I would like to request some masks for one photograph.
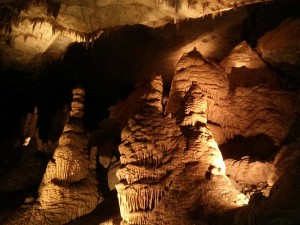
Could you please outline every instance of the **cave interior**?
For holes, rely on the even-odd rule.
[[[64,1],[41,0],[37,1],[0,1],[0,77],[0,137],[0,224],[142,224],[269,225],[300,225],[300,8],[300,1],[205,1],[199,0],[175,1],[112,1]],[[145,14],[144,10],[160,10],[161,14],[149,13],[143,22],[119,12],[133,9]],[[83,15],[95,7],[101,21],[98,27]],[[186,12],[199,10],[200,5],[203,14],[196,16]],[[216,9],[215,3],[225,7]],[[73,10],[67,15],[67,6]],[[141,17],[138,13],[131,16]]]

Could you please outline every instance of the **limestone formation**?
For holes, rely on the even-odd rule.
[[[206,125],[206,100],[205,95],[199,87],[196,85],[190,88],[190,93],[186,94],[186,110],[183,116],[184,126],[177,125],[176,120],[167,116],[150,102],[145,108],[140,111],[128,121],[128,125],[122,132],[122,142],[119,148],[122,166],[116,173],[121,182],[116,185],[118,195],[121,214],[124,221],[130,224],[194,224],[191,214],[202,215],[203,222],[212,219],[212,214],[222,215],[227,211],[247,203],[247,200],[244,195],[239,193],[230,183],[229,179],[225,175],[225,166],[218,147]],[[201,102],[201,110],[197,109],[197,102]],[[196,100],[196,96],[201,98]]]
[[[266,65],[261,59],[258,54],[254,52],[251,48],[246,42],[247,41],[243,41],[234,48],[228,56],[224,59],[222,61],[220,64],[224,67],[226,73],[230,74],[232,70],[232,68],[239,68],[244,66],[245,67],[249,69],[257,69],[266,67]]]
[[[207,108],[207,100],[205,96],[201,91],[199,87],[196,83],[193,83],[190,88],[185,97],[183,100],[185,102],[183,115],[182,116],[183,118],[181,123],[179,123],[183,126],[190,126],[188,125],[194,126],[198,123],[205,124],[207,124],[206,110]]]
[[[20,136],[16,141],[15,145],[13,146],[16,148],[23,146],[24,147],[29,146],[30,143],[33,143],[30,148],[35,151],[37,150],[40,151],[44,151],[44,144],[41,138],[40,139],[39,128],[37,127],[38,119],[38,109],[36,106],[33,113],[27,113],[27,114],[24,120],[22,120],[22,124],[21,129]]]
[[[249,185],[257,185],[260,183],[267,183],[268,179],[269,176],[271,172],[272,164],[267,162],[262,162],[251,159],[249,156],[245,156],[239,160],[227,159],[225,160],[226,170],[226,174],[232,178],[236,181],[248,184]]]
[[[278,76],[272,71],[254,50],[244,41],[243,41],[234,48],[231,52],[220,64],[225,70],[226,73],[228,73],[228,78],[231,90],[235,90],[237,86],[238,87],[251,87],[256,86],[263,85],[271,89],[279,89],[280,85]]]
[[[208,101],[207,114],[207,119],[216,124],[220,125],[226,138],[230,139],[237,135],[241,135],[245,137],[254,136],[263,133],[269,137],[278,145],[286,138],[289,131],[299,112],[297,105],[298,98],[296,94],[288,92],[271,90],[266,87],[256,86],[252,88],[242,87],[237,87],[234,92],[230,92],[229,87],[229,82],[225,73],[222,68],[204,59],[196,50],[186,54],[179,60],[172,83],[170,97],[166,109],[166,113],[171,115],[177,119],[183,109],[184,102],[183,101],[184,97],[192,83],[196,83],[207,97]]]
[[[263,2],[267,0],[237,0],[223,1],[215,0],[209,1],[165,0],[161,1],[145,0],[125,1],[113,0],[103,1],[99,0],[95,1],[58,1],[50,0],[44,1],[25,0],[23,1],[2,1],[0,4],[1,56],[4,55],[0,62],[6,67],[13,66],[17,64],[25,69],[32,69],[40,67],[45,62],[61,59],[70,43],[75,42],[89,42],[94,40],[100,36],[104,30],[126,25],[141,24],[151,27],[161,27],[172,21],[176,23],[182,20],[190,18],[198,18],[210,14],[214,16],[227,10],[248,4]]]
[[[167,114],[171,113],[173,117],[178,117],[178,115],[182,109],[183,99],[190,87],[193,82],[199,85],[200,89],[204,92],[207,97],[215,99],[224,98],[228,95],[229,90],[229,86],[226,74],[221,70],[217,64],[207,61],[195,48],[194,50],[183,56],[179,61],[176,67],[174,76],[171,87],[170,96],[166,109]]]
[[[41,146],[41,141],[39,138],[39,132],[37,127],[38,117],[38,110],[36,106],[33,114],[29,113],[27,114],[25,119],[22,125],[21,135],[22,143],[23,146],[27,146],[33,137],[34,138],[38,141],[39,147]]]
[[[121,101],[116,104],[109,109],[110,113],[110,119],[111,119],[119,123],[120,127],[123,128],[127,123],[130,118],[147,104],[151,105],[161,111],[163,109],[162,100],[163,92],[162,77],[159,75],[153,75],[150,82],[146,80],[138,81],[135,90],[128,97],[125,102]]]
[[[55,151],[52,159],[48,164],[45,174],[39,188],[39,196],[36,203],[19,211],[8,220],[5,224],[64,224],[78,217],[86,214],[90,212],[103,200],[97,189],[97,181],[94,167],[90,168],[90,164],[96,164],[89,160],[97,160],[92,152],[90,158],[87,147],[87,139],[85,131],[82,129],[81,118],[83,114],[84,89],[80,88],[73,89],[73,96],[72,109],[69,121],[64,128],[64,131],[59,140],[59,145]]]
[[[279,69],[283,71],[290,76],[298,76],[299,74],[300,58],[299,54],[300,50],[300,31],[299,33],[300,19],[298,18],[289,18],[283,22],[275,29],[266,33],[263,37],[259,39],[257,46],[258,51],[261,55],[263,59],[274,67]]]
[[[299,174],[300,170],[299,163],[300,151],[299,138],[296,142],[282,147],[282,148],[278,153],[275,158],[273,171],[270,175],[269,180],[269,184],[273,186],[271,190],[269,198],[263,198],[263,197],[251,199],[248,206],[241,210],[236,214],[234,224],[239,225],[239,224],[254,225],[264,225],[279,224],[281,223],[295,225],[300,223],[299,212],[300,207],[299,200],[300,196],[299,191]]]

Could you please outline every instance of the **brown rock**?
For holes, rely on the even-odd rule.
[[[271,171],[272,164],[271,164],[267,162],[253,161],[248,157],[244,157],[240,159],[242,160],[225,159],[226,170],[226,174],[228,175],[236,181],[245,183],[249,185],[257,185],[260,183],[266,183],[268,179],[269,175]]]
[[[178,63],[175,73],[171,88],[170,97],[166,109],[166,113],[172,115],[172,117],[178,117],[183,110],[184,103],[183,99],[192,83],[195,82],[207,97],[208,101],[207,114],[207,119],[217,124],[222,128],[225,138],[230,139],[237,135],[241,135],[245,137],[254,136],[263,133],[269,137],[278,145],[287,135],[296,117],[299,108],[295,107],[298,100],[296,94],[280,91],[273,91],[265,87],[255,87],[251,88],[241,87],[236,88],[233,93],[229,93],[229,83],[227,77],[222,68],[208,61],[195,51],[192,51],[181,58]]]
[[[271,31],[266,33],[263,37],[259,39],[257,46],[257,50],[261,55],[263,59],[273,66],[289,73],[289,75],[298,75],[297,71],[300,65],[300,33],[299,29],[300,23],[300,18],[289,18],[280,24],[278,27]]]
[[[205,214],[209,216],[215,213],[219,215],[228,210],[244,204],[246,200],[244,195],[238,193],[225,175],[225,166],[218,147],[206,125],[206,115],[201,113],[206,111],[206,107],[204,95],[196,84],[190,88],[190,92],[183,98],[186,102],[186,113],[183,118],[188,117],[194,109],[194,99],[199,96],[203,104],[200,111],[195,110],[201,120],[195,119],[195,126],[188,124],[180,129],[176,123],[176,119],[169,118],[150,105],[138,113],[128,121],[128,125],[122,132],[122,142],[119,148],[121,156],[120,160],[122,166],[117,172],[120,183],[116,185],[122,219],[130,224],[193,224],[189,213]]]
[[[65,125],[69,127],[62,135],[59,141],[59,145],[54,152],[53,159],[49,162],[42,181],[39,188],[39,196],[36,203],[15,213],[10,219],[6,221],[6,224],[64,224],[78,217],[91,212],[103,198],[98,192],[96,174],[93,167],[90,170],[90,164],[94,164],[89,160],[95,160],[95,156],[90,159],[87,149],[87,139],[82,129],[68,129],[75,126],[69,125]],[[78,94],[78,92],[83,100],[84,91],[81,89],[75,89],[73,93]],[[75,128],[82,127],[78,118],[73,118],[71,121],[77,120]]]

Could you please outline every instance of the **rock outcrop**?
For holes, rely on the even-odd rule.
[[[224,68],[226,73],[230,74],[233,68],[236,68],[245,67],[249,69],[256,69],[265,68],[266,64],[262,61],[258,54],[254,52],[251,48],[246,42],[247,41],[243,41],[234,48],[226,58],[222,60],[221,64]]]
[[[64,129],[63,133],[59,140],[59,144],[53,155],[53,159],[49,162],[41,184],[39,188],[39,196],[36,202],[32,205],[24,207],[9,219],[5,224],[63,224],[78,217],[86,214],[92,211],[103,198],[98,192],[97,187],[97,180],[94,167],[89,165],[96,165],[89,160],[97,160],[93,151],[90,158],[87,147],[87,138],[81,120],[83,114],[84,102],[84,90],[80,88],[73,89],[72,111],[70,113],[70,118]]]

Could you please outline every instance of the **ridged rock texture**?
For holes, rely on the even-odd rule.
[[[195,50],[184,55],[179,61],[176,68],[171,88],[170,97],[166,107],[166,113],[171,115],[174,119],[180,116],[184,103],[184,97],[193,82],[199,85],[200,88],[207,97],[208,101],[207,112],[207,119],[215,124],[220,126],[224,135],[227,140],[239,135],[246,137],[254,136],[263,133],[273,140],[276,145],[279,145],[286,137],[299,112],[298,97],[296,94],[289,92],[270,90],[270,88],[264,86],[244,87],[236,87],[235,91],[230,91],[229,86],[230,86],[227,75],[220,66],[207,60],[198,52]]]
[[[197,84],[190,84],[189,90],[184,99],[184,108],[180,115],[181,126],[177,124],[175,118],[171,118],[163,113],[161,109],[162,96],[161,91],[155,90],[162,90],[162,82],[158,82],[159,78],[152,82],[152,87],[143,97],[147,103],[145,107],[128,120],[128,124],[123,130],[121,136],[122,142],[119,148],[121,156],[121,167],[116,173],[121,182],[116,185],[123,224],[192,224],[196,221],[205,223],[209,221],[215,221],[226,213],[247,203],[247,199],[233,187],[225,174],[225,166],[219,149],[206,125],[207,98]],[[155,99],[151,93],[157,93]],[[202,107],[197,108],[198,104]]]
[[[234,91],[238,87],[243,87],[264,86],[269,88],[273,90],[277,90],[280,88],[280,84],[278,76],[272,71],[255,51],[250,48],[249,44],[245,41],[243,41],[234,48],[226,58],[222,60],[220,64],[225,70],[228,75],[228,79],[230,84],[230,90]]]
[[[245,183],[251,185],[257,185],[261,183],[263,183],[267,184],[268,179],[271,173],[272,164],[271,163],[261,162],[260,161],[251,159],[249,156],[245,156],[240,159],[242,160],[227,159],[225,160],[226,170],[226,174],[236,181],[240,183]]]
[[[299,138],[296,142],[283,146],[276,156],[274,162],[273,171],[269,177],[268,183],[273,186],[268,199],[260,195],[255,196],[250,199],[249,205],[236,214],[234,224],[237,225],[243,224],[248,225],[260,225],[283,224],[296,225],[300,223],[300,219],[299,215],[300,207],[299,201],[300,197],[300,191],[299,193],[300,183],[299,177],[300,169],[299,163],[300,157],[300,141]]]
[[[211,124],[213,136],[217,136],[223,143],[238,135],[245,137],[252,137],[262,133],[272,140],[274,144],[281,148],[273,162],[263,162],[245,155],[241,160],[225,159],[226,168],[226,174],[230,176],[233,185],[245,193],[250,198],[249,205],[241,208],[235,216],[234,221],[226,224],[245,224],[249,225],[276,224],[282,223],[287,224],[299,224],[299,218],[299,175],[299,166],[295,164],[299,157],[299,140],[297,135],[290,134],[296,128],[299,111],[298,103],[299,97],[296,92],[288,92],[278,87],[274,87],[272,82],[262,80],[248,79],[249,85],[237,84],[234,89],[230,89],[231,84],[228,78],[235,70],[230,70],[228,75],[218,66],[204,58],[195,50],[184,55],[178,63],[173,80],[169,99],[166,109],[166,114],[170,117],[176,119],[177,123],[182,125],[189,124],[203,124],[203,120],[195,121],[191,115],[197,118],[203,111],[203,102],[198,100],[203,96],[207,99],[206,118]],[[234,62],[242,61],[233,58],[244,58],[245,69],[254,70],[261,69],[249,65],[247,58],[256,57],[251,61],[263,65],[255,54],[245,43],[241,43],[231,54],[228,58],[223,61],[225,66],[236,66]],[[249,194],[246,190],[248,186],[260,189]],[[190,110],[195,102],[196,110]],[[281,147],[287,140],[290,144]],[[248,57],[242,57],[244,53]],[[217,224],[222,222],[211,222]],[[185,118],[189,118],[186,123]]]
[[[138,81],[136,85],[135,90],[127,97],[126,101],[120,101],[109,109],[110,113],[109,118],[115,121],[119,124],[122,129],[127,125],[128,120],[133,116],[141,109],[146,105],[149,104],[155,107],[161,112],[165,105],[165,101],[161,102],[162,95],[163,90],[162,85],[162,80],[161,76],[157,75],[153,75],[150,82],[147,80]]]
[[[37,200],[33,205],[24,207],[13,215],[5,224],[64,224],[78,217],[86,214],[90,212],[103,200],[102,195],[98,193],[97,186],[97,181],[94,167],[89,165],[96,165],[89,160],[97,160],[93,152],[89,155],[87,147],[87,137],[82,125],[81,118],[83,115],[85,90],[81,88],[74,88],[73,95],[72,109],[70,113],[70,118],[64,129],[63,133],[59,140],[59,144],[53,155],[53,159],[49,162],[42,181],[39,188],[39,196]]]
[[[130,1],[109,0],[83,1],[67,0],[63,1],[49,0],[25,0],[23,1],[3,1],[0,3],[1,55],[3,55],[0,61],[3,66],[12,66],[17,64],[26,69],[35,69],[40,67],[45,62],[59,59],[63,57],[66,50],[70,43],[75,42],[87,42],[92,41],[101,35],[104,30],[126,25],[141,24],[151,27],[159,27],[168,23],[173,20],[177,23],[181,20],[192,18],[198,18],[210,14],[215,15],[223,11],[249,4],[260,2],[265,2],[268,0],[228,0],[224,1],[216,0],[209,1],[205,0],[140,0]]]

